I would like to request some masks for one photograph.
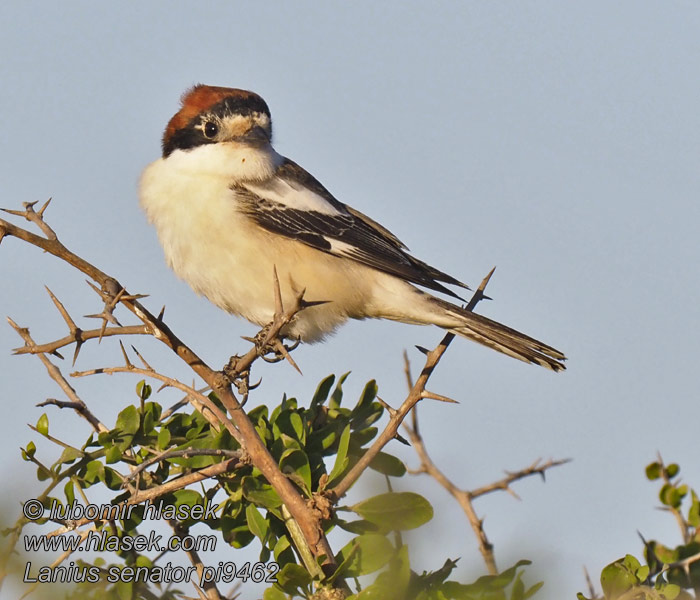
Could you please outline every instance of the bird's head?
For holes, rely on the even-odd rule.
[[[199,84],[188,90],[181,99],[181,108],[170,120],[163,136],[162,147],[164,158],[177,149],[186,150],[202,145],[229,142],[260,147],[270,143],[272,132],[270,111],[264,100],[253,92],[232,88],[216,87]]]

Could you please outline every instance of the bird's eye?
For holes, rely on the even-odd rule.
[[[207,121],[204,125],[203,129],[204,135],[207,139],[212,139],[218,134],[219,128],[215,122],[211,121]]]

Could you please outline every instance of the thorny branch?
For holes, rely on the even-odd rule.
[[[300,527],[307,543],[316,557],[322,557],[330,572],[335,568],[334,555],[319,522],[291,481],[281,472],[277,463],[268,450],[231,389],[231,373],[242,375],[262,353],[256,348],[235,362],[227,374],[211,368],[165,324],[161,315],[155,316],[139,302],[140,295],[132,295],[115,279],[72,252],[59,241],[55,233],[42,218],[48,202],[37,212],[33,210],[34,203],[24,203],[24,211],[8,211],[36,224],[46,237],[39,236],[0,218],[0,241],[9,236],[15,237],[39,248],[61,259],[87,275],[100,286],[96,289],[105,301],[105,308],[99,317],[103,320],[103,332],[107,331],[107,322],[116,322],[112,313],[117,304],[121,304],[139,318],[148,332],[171,349],[198,375],[209,385],[227,409],[232,421],[245,443],[243,447],[249,454],[252,462],[261,472],[279,495]],[[311,304],[304,301],[302,292],[293,305],[284,311],[280,299],[273,323],[265,331],[263,348],[270,345],[282,352],[275,342],[284,326],[300,310]],[[276,299],[280,297],[278,281],[276,287]]]
[[[489,573],[493,575],[498,573],[493,550],[493,545],[489,540],[484,529],[484,520],[479,518],[473,506],[473,500],[479,497],[498,490],[506,491],[519,500],[517,494],[511,489],[510,484],[518,480],[538,474],[544,479],[546,470],[567,463],[572,459],[556,460],[550,460],[542,464],[540,458],[530,466],[516,472],[506,472],[506,477],[471,491],[459,488],[438,468],[429,455],[419,430],[417,412],[417,406],[412,411],[412,424],[402,423],[410,441],[420,460],[419,468],[409,471],[415,474],[425,473],[432,477],[447,491],[455,498],[462,508],[477,538],[479,548]],[[404,352],[405,374],[409,388],[414,388],[408,357]]]

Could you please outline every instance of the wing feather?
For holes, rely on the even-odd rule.
[[[404,244],[388,230],[360,212],[339,202],[311,175],[292,161],[286,159],[278,169],[274,178],[266,182],[244,183],[234,187],[241,210],[263,228],[286,237],[298,240],[312,247],[336,256],[348,258],[408,281],[449,295],[456,298],[461,298],[439,282],[467,288],[465,284],[409,255]]]

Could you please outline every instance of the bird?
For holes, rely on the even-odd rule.
[[[285,307],[302,293],[311,306],[296,314],[280,333],[285,337],[311,343],[321,341],[350,319],[382,318],[409,324],[434,325],[520,360],[556,371],[564,370],[566,357],[558,350],[502,324],[462,308],[459,295],[447,286],[469,289],[466,284],[412,256],[405,245],[385,227],[358,210],[337,200],[313,175],[273,149],[271,112],[262,97],[248,90],[197,84],[183,94],[179,110],[169,121],[162,137],[162,156],[146,167],[139,182],[140,205],[155,228],[169,267],[195,291],[226,312],[238,315],[261,327],[272,321],[276,307],[272,271],[277,271],[281,297]],[[434,293],[450,297],[449,302]]]

